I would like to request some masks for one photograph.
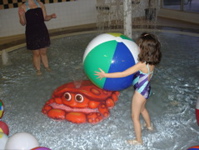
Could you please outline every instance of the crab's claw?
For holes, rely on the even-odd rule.
[[[61,104],[62,102],[63,101],[59,98],[53,98],[49,100],[45,103],[45,104],[42,109],[42,113],[46,114],[47,116],[51,118],[60,120],[61,118],[61,120],[65,119],[65,111],[58,109],[53,108],[52,105],[53,104]]]

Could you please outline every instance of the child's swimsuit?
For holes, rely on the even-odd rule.
[[[153,75],[153,71],[151,72],[149,68],[149,66],[150,65],[146,64],[147,70],[148,68],[148,73],[144,73],[140,71],[139,70],[136,74],[135,72],[133,83],[134,89],[143,96],[147,99],[148,99],[150,95],[151,87],[149,81],[149,80],[152,76]],[[149,79],[150,74],[151,76]]]

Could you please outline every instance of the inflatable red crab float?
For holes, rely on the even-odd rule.
[[[81,85],[77,87],[74,82],[67,83],[59,87],[53,92],[52,97],[51,99],[47,101],[43,107],[42,112],[48,116],[50,118],[56,119],[59,120],[66,120],[71,122],[80,124],[81,123],[87,123],[96,124],[110,116],[110,109],[114,107],[115,103],[118,99],[119,95],[119,91],[108,91],[101,89],[94,85],[91,81],[87,80],[83,80],[82,82],[81,80]]]

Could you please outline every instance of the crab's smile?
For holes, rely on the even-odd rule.
[[[89,108],[72,108],[63,104],[59,104],[53,103],[49,105],[54,109],[59,109],[63,110],[68,113],[69,112],[79,112],[86,113],[99,112],[97,108],[93,109]]]

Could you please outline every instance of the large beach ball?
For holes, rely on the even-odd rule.
[[[6,150],[29,150],[31,149],[39,146],[39,144],[37,140],[34,136],[30,134],[25,132],[20,132],[22,133],[17,133],[11,136],[8,140],[5,147]]]
[[[5,148],[5,146],[8,140],[8,136],[2,132],[0,132],[0,150],[4,150]]]
[[[137,59],[139,51],[139,49],[137,45],[133,40],[126,36],[120,33],[105,33],[99,35],[92,40],[88,45],[84,53],[83,60],[84,70],[89,79],[96,85],[101,88],[107,90],[113,91],[117,91],[122,90],[132,85],[133,75],[130,75],[126,77],[120,78],[103,78],[102,80],[98,79],[94,72],[99,71],[99,67],[107,73],[118,72],[119,72],[123,71],[137,63]]]

